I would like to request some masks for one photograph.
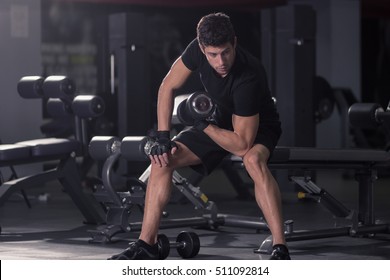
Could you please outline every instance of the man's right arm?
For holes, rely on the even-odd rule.
[[[192,72],[183,63],[180,56],[173,64],[170,70],[163,80],[159,88],[157,103],[157,112],[158,130],[157,135],[163,135],[164,139],[160,140],[161,144],[157,147],[160,152],[152,153],[150,157],[152,163],[160,166],[167,166],[169,163],[169,155],[175,153],[177,146],[169,144],[166,148],[166,142],[170,143],[169,137],[169,133],[171,126],[171,121],[174,102],[174,90],[180,88],[188,78]],[[169,152],[168,149],[172,149]]]
[[[170,70],[165,77],[162,82],[159,88],[158,94],[157,105],[157,110],[158,130],[163,131],[170,131],[172,114],[174,102],[174,90],[175,90],[181,87],[191,74],[191,70],[186,67],[182,60],[180,56],[173,64]]]

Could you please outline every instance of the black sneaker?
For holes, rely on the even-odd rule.
[[[158,245],[156,242],[156,244],[152,246],[141,240],[138,240],[129,244],[131,245],[124,251],[119,254],[111,256],[108,260],[155,260],[159,259],[158,249]]]
[[[273,250],[271,255],[270,260],[291,260],[288,249],[285,245],[281,244],[277,244],[273,246]]]

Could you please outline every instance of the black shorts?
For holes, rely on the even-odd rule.
[[[199,157],[202,162],[202,164],[190,166],[193,169],[203,175],[207,175],[211,173],[229,153],[217,144],[206,134],[195,129],[196,128],[191,127],[180,132],[173,140],[181,143],[190,149],[193,153]],[[259,128],[259,133],[256,137],[254,143],[257,144],[261,144],[268,148],[271,155],[281,135],[281,130],[280,123],[270,125],[264,125]]]

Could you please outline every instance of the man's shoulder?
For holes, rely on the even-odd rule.
[[[181,56],[183,62],[189,69],[194,70],[199,66],[199,62],[202,58],[202,54],[198,43],[198,40],[195,38],[189,43],[184,51]]]

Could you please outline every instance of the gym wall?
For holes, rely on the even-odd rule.
[[[39,127],[42,123],[41,104],[39,100],[25,100],[20,97],[17,92],[17,83],[22,76],[31,75],[38,75],[42,72],[41,63],[41,0],[0,0],[0,97],[0,140],[4,143],[14,143],[12,142],[41,137]]]

